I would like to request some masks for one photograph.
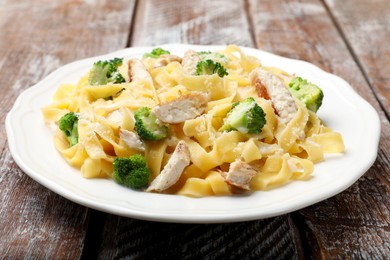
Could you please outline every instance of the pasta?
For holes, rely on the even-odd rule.
[[[246,184],[251,191],[272,189],[295,180],[308,180],[314,170],[314,164],[324,160],[324,153],[343,153],[344,147],[341,135],[325,126],[315,113],[307,108],[298,98],[294,97],[296,111],[291,120],[284,122],[275,107],[275,100],[261,96],[251,80],[251,72],[260,67],[282,81],[287,85],[292,76],[278,69],[264,67],[256,57],[248,56],[237,46],[230,45],[218,52],[221,63],[229,74],[222,77],[215,73],[210,75],[194,75],[186,71],[180,59],[169,59],[169,54],[164,60],[145,57],[142,61],[151,80],[147,78],[136,79],[127,73],[129,69],[125,62],[118,70],[124,75],[125,81],[117,84],[89,85],[87,74],[79,80],[77,84],[63,84],[56,90],[51,104],[41,109],[46,123],[56,123],[68,112],[78,113],[78,143],[71,147],[63,132],[57,128],[54,137],[54,144],[67,163],[79,169],[84,178],[112,178],[114,160],[118,157],[128,157],[135,154],[141,154],[145,156],[150,173],[149,184],[157,177],[171,158],[178,143],[183,142],[189,150],[190,162],[184,169],[176,183],[163,192],[195,197],[230,195],[245,190],[226,177],[232,170],[233,165],[239,162],[253,172]],[[195,93],[206,93],[208,101],[202,112],[198,115],[179,123],[165,124],[168,128],[168,137],[158,141],[141,140],[145,147],[133,147],[119,134],[125,130],[137,134],[134,116],[135,111],[141,107],[153,108]],[[220,131],[234,103],[242,101],[252,97],[264,112],[266,122],[259,133],[245,133],[241,131]]]

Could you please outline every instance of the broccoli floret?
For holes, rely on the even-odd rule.
[[[200,56],[204,55],[208,55],[212,53],[211,51],[200,51],[196,53]]]
[[[221,131],[228,131],[235,130],[244,133],[261,133],[262,129],[266,122],[265,114],[263,110],[256,102],[252,96],[242,101],[237,102],[232,105],[232,109],[228,112],[227,116],[224,121],[224,123],[220,130]]]
[[[222,54],[216,52],[206,51],[200,51],[202,52],[197,52],[198,56],[199,54],[200,59],[204,61],[209,59],[219,63],[223,66],[226,67],[228,60],[226,56]]]
[[[228,73],[224,67],[218,62],[216,62],[210,59],[206,59],[208,60],[202,60],[198,62],[196,67],[196,71],[195,75],[211,75],[217,73],[219,77],[224,77],[222,76],[228,75]]]
[[[120,184],[133,189],[141,189],[147,187],[149,181],[150,171],[147,167],[145,158],[141,154],[136,154],[126,158],[122,158],[116,157],[113,163],[113,178],[116,183]]]
[[[125,82],[125,80],[118,70],[118,67],[122,65],[123,59],[119,58],[115,58],[111,60],[107,60],[103,61],[101,60],[94,63],[89,73],[89,77],[88,80],[90,85],[100,85],[113,84],[117,84]]]
[[[207,51],[206,51],[201,51],[196,53],[202,58],[200,59],[214,59],[212,58],[221,59],[225,59],[223,60],[227,59],[225,55],[215,52]]]
[[[151,112],[150,108],[146,107],[141,107],[136,111],[134,115],[135,121],[135,128],[138,134],[142,139],[154,141],[163,139],[168,136],[168,127],[164,125],[158,123],[157,117]]]
[[[74,112],[70,112],[62,116],[58,122],[59,128],[65,135],[67,139],[69,142],[70,146],[72,146],[78,143],[78,117]]]
[[[150,53],[145,53],[143,56],[143,58],[156,58],[161,57],[159,56],[165,54],[169,54],[171,53],[167,50],[165,50],[161,48],[157,48],[153,49]]]
[[[316,85],[300,77],[296,77],[290,82],[288,86],[290,91],[294,96],[305,104],[308,109],[314,112],[317,112],[321,105],[322,105],[323,97],[324,96],[322,90]]]
[[[207,51],[201,51],[196,53],[202,58],[207,58],[205,59],[210,58],[211,60],[214,56],[214,58],[218,58],[227,59],[225,55],[215,52]]]

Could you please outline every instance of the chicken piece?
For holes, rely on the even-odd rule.
[[[191,50],[187,50],[189,51],[186,51],[181,62],[183,69],[187,74],[194,75],[196,74],[196,67],[199,61],[201,60],[199,56],[196,51]]]
[[[165,66],[172,62],[176,61],[180,63],[182,62],[182,58],[178,56],[169,54],[162,54],[164,55],[160,55],[160,57],[156,59],[156,60],[153,65],[154,68]]]
[[[145,145],[143,142],[136,133],[120,128],[119,131],[119,136],[129,148],[136,149],[136,150],[144,152],[145,150]]]
[[[278,77],[270,72],[260,68],[257,68],[251,72],[249,76],[252,85],[255,86],[257,93],[259,96],[272,101],[275,110],[281,119],[282,122],[287,123],[296,115],[297,110],[297,106],[294,99],[292,95],[284,84],[283,80]]]
[[[153,85],[153,81],[151,76],[144,64],[143,64],[141,60],[135,58],[128,60],[128,70],[129,80],[130,82],[142,80],[149,82],[152,86]]]
[[[164,168],[159,175],[155,178],[146,191],[150,192],[153,191],[161,192],[167,189],[173,185],[178,181],[184,170],[190,163],[190,153],[188,148],[184,141],[180,141],[177,145],[173,153]]]
[[[221,173],[227,183],[236,187],[246,190],[250,190],[250,183],[252,179],[257,173],[257,171],[255,167],[238,159],[239,160],[237,160],[230,164],[229,170],[227,173],[223,172]]]
[[[184,121],[195,118],[203,113],[207,106],[208,99],[208,94],[201,92],[195,92],[182,96],[174,100],[160,105],[153,108],[153,112],[161,122],[173,124],[184,122]]]

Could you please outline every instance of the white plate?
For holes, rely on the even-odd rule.
[[[15,161],[26,174],[49,189],[72,201],[94,209],[123,216],[155,221],[199,223],[233,222],[265,218],[279,215],[294,211],[328,198],[346,189],[367,171],[376,158],[380,133],[380,122],[376,111],[352,89],[350,85],[340,78],[328,73],[309,63],[277,56],[263,51],[241,47],[245,53],[260,58],[263,65],[279,67],[290,73],[295,73],[317,84],[323,89],[325,97],[323,104],[318,114],[328,126],[342,134],[346,147],[345,155],[326,156],[326,160],[316,165],[312,178],[307,181],[294,181],[282,187],[267,191],[259,191],[247,196],[192,198],[174,195],[165,195],[133,191],[118,185],[108,179],[84,179],[77,169],[70,167],[62,158],[53,145],[53,131],[44,123],[41,111],[42,107],[48,105],[54,92],[61,83],[76,83],[80,77],[87,72],[94,61],[116,57],[140,57],[143,53],[151,51],[152,47],[137,47],[122,50],[102,56],[78,61],[62,67],[52,73],[39,83],[23,92],[16,101],[6,120],[6,128],[10,150]],[[202,46],[172,44],[161,47],[181,56],[189,48],[197,50],[216,50],[225,48],[225,46]]]

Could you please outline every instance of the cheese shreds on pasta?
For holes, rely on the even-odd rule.
[[[76,84],[60,84],[53,97],[52,103],[42,109],[45,121],[50,124],[57,123],[62,116],[71,111],[78,115],[78,143],[70,147],[62,131],[57,129],[54,135],[54,145],[68,164],[79,169],[84,178],[112,178],[114,159],[118,157],[128,157],[134,154],[141,154],[145,157],[151,173],[149,184],[161,173],[179,142],[183,141],[188,148],[191,162],[184,169],[177,182],[164,192],[194,197],[215,196],[224,196],[233,194],[238,190],[226,178],[227,174],[232,175],[232,165],[238,162],[250,166],[249,170],[254,174],[247,183],[250,190],[269,190],[296,180],[308,180],[313,172],[316,164],[324,159],[324,153],[344,153],[344,145],[341,135],[325,126],[315,113],[307,109],[305,104],[294,98],[295,104],[295,111],[288,122],[282,121],[271,100],[260,95],[250,79],[251,72],[259,68],[268,71],[283,82],[292,77],[280,69],[263,67],[260,60],[255,57],[247,56],[238,46],[230,45],[218,52],[224,58],[223,65],[229,74],[221,78],[218,74],[206,75],[193,75],[184,70],[179,58],[171,59],[165,57],[164,63],[159,62],[156,66],[156,58],[141,59],[151,78],[131,80],[128,75],[124,75],[126,83],[91,86],[88,82],[88,75],[83,76]],[[207,95],[208,101],[195,116],[182,122],[165,123],[169,129],[167,138],[159,141],[143,141],[142,149],[132,147],[123,139],[124,133],[132,132],[136,135],[134,113],[139,107],[149,107],[151,110],[185,96],[196,95],[200,93]],[[233,104],[252,97],[264,111],[266,122],[260,133],[244,133],[237,131],[219,131]],[[121,67],[120,72],[126,74],[129,69]],[[127,67],[127,61],[122,62]]]

